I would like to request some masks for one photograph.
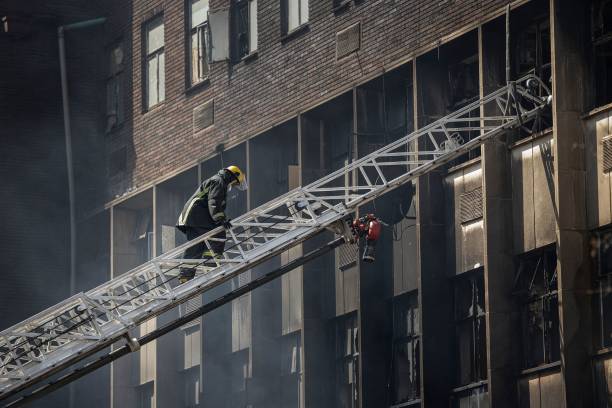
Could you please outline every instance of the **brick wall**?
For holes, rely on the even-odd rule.
[[[258,9],[259,42],[257,59],[233,64],[224,62],[212,64],[209,85],[186,93],[185,30],[185,6],[184,1],[134,0],[132,33],[133,71],[132,107],[133,121],[133,154],[130,158],[133,171],[129,172],[126,186],[137,188],[211,154],[218,143],[233,145],[324,99],[381,70],[385,66],[433,44],[441,38],[503,7],[508,0],[451,0],[445,1],[415,0],[366,0],[351,4],[348,9],[338,13],[333,13],[331,0],[310,0],[309,30],[285,41],[281,41],[280,0],[259,0]],[[166,101],[143,114],[142,103],[142,24],[160,9],[165,16]],[[362,27],[362,47],[358,52],[336,61],[335,32],[359,21]],[[215,101],[215,125],[196,134],[192,130],[192,109],[211,99]],[[227,6],[228,0],[211,0],[211,8]],[[115,185],[114,191],[122,190]]]

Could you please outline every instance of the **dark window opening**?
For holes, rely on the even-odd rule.
[[[247,348],[231,354],[230,370],[231,380],[231,399],[233,403],[232,406],[245,406],[248,399],[248,390],[249,380],[251,377],[251,364],[250,349]]]
[[[486,336],[485,307],[484,296],[484,283],[483,270],[479,269],[471,273],[463,274],[457,277],[454,286],[454,309],[456,352],[456,385],[461,386],[481,381],[487,379]]]
[[[358,328],[357,313],[354,312],[343,317],[339,317],[336,323],[336,407],[341,408],[354,408],[358,407],[359,395],[359,349]]]
[[[394,299],[393,312],[392,372],[391,393],[391,404],[395,405],[418,399],[420,394],[420,339],[418,297],[416,293],[410,293]]]
[[[182,371],[182,378],[184,390],[184,403],[182,406],[186,408],[196,408],[200,407],[200,368],[198,365]]]
[[[595,83],[595,101],[597,106],[605,105],[612,102],[612,1],[608,0],[596,1],[592,6],[591,12],[592,18],[592,31],[591,35],[592,39],[594,57]]]
[[[120,126],[124,122],[125,116],[125,110],[124,91],[125,87],[124,80],[125,55],[124,54],[123,43],[119,43],[110,48],[109,57],[110,64],[109,69],[109,73],[107,78],[106,131],[108,133]]]
[[[530,368],[558,361],[560,357],[559,314],[558,307],[556,257],[556,249],[553,245],[544,249],[539,249],[520,257],[518,261],[518,268],[515,283],[515,292],[521,303],[521,316],[523,368]]]
[[[597,347],[601,349],[612,347],[612,231],[596,232],[591,240],[592,250],[591,254],[594,258],[596,271],[595,275],[596,303],[595,311],[596,317],[595,321],[598,327],[598,342]]]
[[[255,52],[257,48],[257,0],[236,0],[233,2],[232,13],[232,60],[236,62]]]
[[[549,16],[548,7],[534,4],[518,10],[512,14],[511,50],[513,79],[518,79],[529,74],[536,74],[548,88],[552,88],[551,42]],[[548,107],[538,114],[534,121],[524,126],[515,137],[519,140],[532,134],[542,132],[552,127],[552,110]],[[544,87],[540,86],[533,92],[542,97],[545,93]]]

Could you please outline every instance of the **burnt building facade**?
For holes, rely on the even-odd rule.
[[[110,3],[94,11],[108,18],[98,48],[98,113],[82,115],[95,121],[94,139],[104,165],[94,190],[106,192],[79,206],[78,280],[81,288],[117,276],[185,242],[173,226],[184,203],[200,182],[231,163],[246,170],[251,188],[245,193],[231,191],[227,211],[233,218],[295,187],[307,184],[474,101],[525,74],[536,72],[553,91],[554,99],[532,129],[518,129],[473,150],[449,164],[359,209],[375,213],[386,223],[374,265],[361,263],[355,248],[342,247],[246,295],[152,343],[77,384],[70,397],[75,407],[86,404],[88,383],[106,391],[95,401],[101,407],[438,407],[612,407],[612,278],[611,135],[612,89],[608,83],[612,70],[607,49],[612,43],[612,2],[605,0],[458,1],[370,0],[136,0]],[[333,233],[325,233],[144,325],[140,335],[333,239]],[[88,160],[77,171],[94,168]]]

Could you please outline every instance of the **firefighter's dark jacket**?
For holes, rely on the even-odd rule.
[[[187,227],[208,228],[212,229],[222,224],[226,219],[225,211],[226,203],[227,190],[232,177],[224,168],[215,175],[204,181],[186,203],[180,215],[176,226],[180,231],[185,232]]]

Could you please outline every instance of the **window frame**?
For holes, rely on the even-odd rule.
[[[393,325],[392,333],[391,372],[391,406],[396,406],[420,399],[420,365],[421,343],[420,318],[420,311],[418,301],[418,291],[413,291],[401,295],[394,298],[392,307],[393,311],[392,323]],[[401,379],[396,378],[398,374],[395,365],[395,361],[396,352],[403,346],[411,346],[412,357],[416,364],[414,367],[410,367],[410,371],[415,369],[413,374],[415,379],[414,384],[408,385],[411,392],[406,399],[396,398],[397,394],[396,384],[398,384]],[[401,314],[403,311],[407,311],[411,316],[412,323],[407,334],[399,330]]]
[[[123,39],[119,39],[108,45],[106,53],[110,63],[109,67],[109,71],[106,78],[106,112],[105,114],[107,123],[105,133],[110,134],[115,132],[120,129],[125,121],[125,68],[126,64],[125,59],[125,43]],[[109,111],[110,102],[109,97],[109,88],[112,84],[118,91],[116,95],[117,97],[115,105],[115,123],[109,127],[109,118],[111,114]],[[122,62],[118,65],[116,70],[111,69],[112,64],[112,53],[119,48],[123,54],[122,58]]]
[[[310,19],[310,0],[296,0],[298,3],[298,25],[292,28],[289,28],[289,12],[290,6],[289,2],[292,0],[281,0],[281,34],[282,38],[290,37],[296,33],[300,32],[308,26]],[[305,8],[307,12],[305,20],[301,19],[302,10],[303,12],[302,2],[306,2],[306,6]]]
[[[340,399],[344,391],[349,391],[349,386],[353,398],[349,400],[350,408],[357,408],[359,401],[360,390],[359,385],[361,373],[360,372],[360,365],[359,322],[357,312],[350,312],[335,319],[334,326],[335,334],[334,338],[335,342],[335,382],[336,388],[335,397],[338,408],[342,407]],[[347,377],[349,369],[352,369],[352,375],[353,381],[349,383],[344,381],[342,376]],[[351,336],[350,353],[347,353],[346,346],[349,340],[346,334],[350,331]]]
[[[147,112],[163,103],[165,99],[165,21],[163,13],[160,13],[147,20],[142,27],[142,32],[143,56],[142,61],[143,81],[143,112]],[[152,59],[157,59],[157,102],[149,106],[149,96],[150,92],[149,83],[149,64]],[[148,45],[149,34],[157,22],[161,24],[164,35],[163,45],[152,52],[149,52]],[[159,60],[161,55],[164,55],[164,62],[163,99],[160,99],[160,90],[161,76],[159,72]]]
[[[605,305],[609,300],[604,297],[612,295],[612,258],[610,266],[606,261],[604,255],[610,253],[612,256],[612,228],[608,228],[594,232],[591,242],[592,247],[591,252],[595,265],[596,273],[594,273],[594,286],[596,293],[595,321],[598,322],[598,336],[596,347],[601,350],[612,349],[612,328],[610,331],[610,337],[607,338],[607,327],[612,326],[612,312],[609,312]]]
[[[258,26],[257,21],[259,4],[258,6],[257,0],[232,0],[230,12],[230,30],[231,34],[230,43],[230,59],[234,64],[251,58],[257,55],[258,45]],[[246,18],[246,27],[239,31],[239,24],[240,12],[245,8]],[[242,51],[241,43],[243,40],[246,44],[246,49]],[[253,16],[252,4],[255,4],[255,16]],[[246,39],[239,38],[243,33]],[[253,34],[255,34],[255,38],[253,41]]]
[[[455,347],[456,351],[455,356],[461,356],[459,337],[460,329],[467,326],[471,329],[470,341],[471,351],[470,357],[469,378],[467,383],[463,383],[461,377],[461,366],[459,360],[455,360],[455,381],[457,386],[464,386],[481,382],[487,380],[487,358],[486,343],[487,339],[486,318],[486,309],[484,279],[484,268],[480,267],[463,273],[454,277],[453,288],[453,323],[455,334]],[[460,286],[467,283],[470,288],[470,302],[465,315],[459,315],[457,294]],[[481,290],[479,294],[479,285]],[[477,297],[480,293],[481,297]],[[483,329],[482,333],[479,329]]]
[[[558,299],[558,283],[556,245],[552,244],[521,255],[517,261],[517,270],[515,278],[514,295],[519,299],[520,307],[522,362],[523,369],[529,369],[560,362],[560,330]],[[537,326],[537,321],[529,324],[528,316],[537,316],[542,323],[541,344],[541,355],[538,359],[534,358],[535,353],[530,350],[528,339],[533,337],[529,332],[529,328]],[[522,274],[525,273],[525,264],[529,265],[536,262],[531,274],[527,276],[528,287],[521,287]],[[538,293],[534,285],[540,271],[542,271],[542,292]],[[547,327],[556,323],[557,329],[556,337],[553,328]],[[556,339],[558,340],[556,346],[552,342]],[[556,309],[551,308],[551,304],[556,305]],[[548,270],[552,267],[553,271]]]
[[[186,36],[186,67],[187,65],[186,89],[195,88],[204,83],[210,81],[210,71],[211,67],[210,60],[210,29],[208,19],[194,27],[192,25],[192,7],[194,0],[185,0],[185,15],[187,16],[185,28]],[[193,38],[195,33],[199,33],[197,38],[201,41],[204,36],[204,48],[202,53],[198,56],[200,60],[205,67],[206,74],[202,76],[198,74],[198,80],[194,82],[194,74],[193,70],[194,66],[193,55]],[[200,69],[200,63],[197,68]]]

